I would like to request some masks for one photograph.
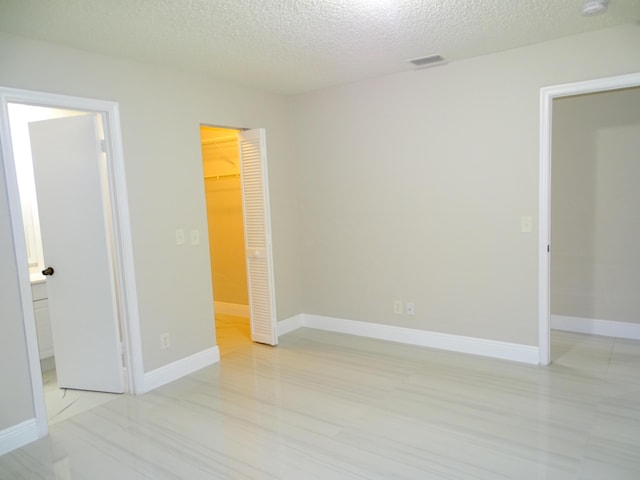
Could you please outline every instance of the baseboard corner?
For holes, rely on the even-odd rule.
[[[552,329],[580,333],[627,339],[640,340],[640,324],[628,322],[606,320],[560,315],[550,315],[550,325]]]
[[[277,333],[278,337],[284,335],[300,328],[304,325],[304,314],[298,314],[283,320],[277,321]]]
[[[216,363],[220,362],[220,352],[218,346],[214,346],[197,353],[174,362],[144,374],[144,388],[142,393],[148,392],[168,383],[179,379],[196,371]]]

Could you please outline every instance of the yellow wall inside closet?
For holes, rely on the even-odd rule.
[[[238,147],[238,130],[202,126],[200,127],[207,210],[213,292],[215,302],[246,306],[248,305],[248,292],[244,243],[244,229],[240,172],[240,163]]]

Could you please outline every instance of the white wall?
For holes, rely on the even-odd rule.
[[[284,318],[299,313],[297,286],[299,282],[296,258],[298,239],[296,216],[295,166],[290,163],[289,146],[290,141],[288,107],[284,97],[249,90],[193,75],[57,46],[0,33],[0,85],[115,101],[119,103],[132,227],[144,368],[148,372],[203,350],[214,345],[213,313],[199,127],[201,123],[239,127],[265,127],[267,132],[278,316]],[[202,241],[200,246],[175,246],[175,228],[199,229]],[[159,337],[162,332],[171,332],[171,349],[160,350]],[[8,225],[3,225],[0,234],[9,236]],[[3,303],[2,318],[7,314]]]
[[[555,101],[553,119],[552,201],[551,314],[589,319],[621,321],[640,324],[640,252],[637,247],[640,243],[640,187],[640,87],[618,91],[564,98]]]
[[[640,71],[640,27],[633,25],[553,41],[434,68],[394,75],[298,96],[294,101],[300,175],[304,312],[531,345],[538,343],[538,247],[537,232],[520,234],[520,216],[530,214],[537,225],[538,189],[539,91],[544,86]],[[393,299],[416,302],[416,316],[393,315]]]

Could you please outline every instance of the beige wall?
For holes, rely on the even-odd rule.
[[[552,206],[551,314],[602,320],[612,320],[640,323],[640,230],[640,155],[640,88],[565,98],[555,100],[553,117]]]
[[[537,344],[537,236],[519,233],[520,215],[538,215],[538,100],[541,86],[608,76],[640,70],[640,27],[626,26],[454,63],[443,67],[399,74],[291,98],[265,94],[170,70],[0,34],[0,85],[118,101],[120,106],[143,346],[144,367],[147,372],[211,346],[214,340],[202,168],[198,128],[200,124],[266,128],[278,316],[281,320],[301,311],[532,345]],[[0,339],[12,347],[1,352],[0,377],[13,379],[16,389],[4,390],[2,426],[31,415],[15,272],[11,267],[0,270],[2,317]],[[175,248],[175,228],[200,229],[202,248]],[[5,257],[10,236],[5,200],[0,201],[0,241]],[[394,299],[416,302],[416,317],[393,316],[391,307]],[[159,335],[168,330],[172,335],[172,349],[160,351]]]
[[[520,233],[520,216],[531,215],[536,226],[538,220],[539,112],[540,87],[626,73],[640,70],[640,27],[633,25],[563,39],[450,64],[446,66],[398,74],[298,96],[294,99],[300,175],[304,312],[531,345],[538,344],[538,229],[529,234]],[[393,315],[393,299],[416,302],[416,316]]]
[[[246,270],[244,230],[240,174],[240,165],[237,132],[231,131],[222,132],[218,141],[215,136],[207,135],[209,127],[201,127],[201,136],[203,141],[202,154],[207,208],[214,301],[248,306],[248,290]]]
[[[144,367],[147,372],[215,345],[204,188],[199,131],[200,124],[218,124],[242,127],[264,127],[267,134],[273,234],[274,261],[278,316],[283,319],[299,312],[296,205],[296,167],[291,164],[288,104],[283,97],[249,90],[197,76],[7,35],[0,33],[0,85],[116,101],[120,108],[128,192],[132,227]],[[176,228],[199,229],[202,240],[200,246],[177,247],[174,241]],[[171,332],[171,349],[161,350],[159,339],[162,332]],[[2,302],[2,316],[18,322],[15,309],[7,312]],[[1,336],[16,348],[22,339],[11,332],[12,337]],[[9,236],[9,228],[5,221],[0,230],[0,236]],[[22,394],[16,393],[15,404],[23,408]],[[7,212],[3,203],[0,215],[6,218]],[[15,361],[0,363],[17,368]],[[15,279],[11,276],[5,282],[12,283]]]

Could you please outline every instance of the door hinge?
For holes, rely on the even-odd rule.
[[[547,252],[550,253],[550,245],[547,245]]]
[[[102,139],[103,140],[100,140],[99,148],[102,153],[107,153],[107,147],[106,140]]]

